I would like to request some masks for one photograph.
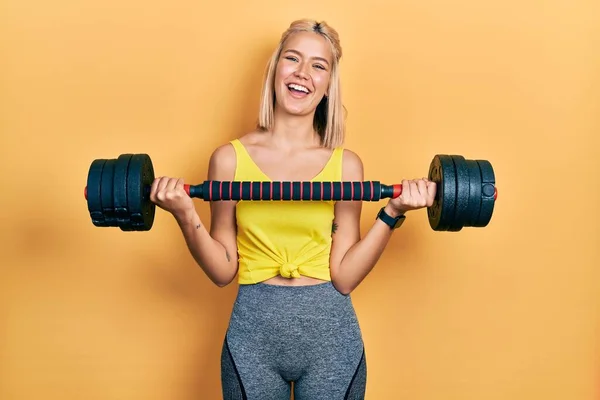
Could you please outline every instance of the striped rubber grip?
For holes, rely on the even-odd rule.
[[[326,201],[330,200],[337,201],[349,200],[366,201],[379,201],[382,197],[382,189],[388,189],[390,196],[393,190],[392,186],[386,186],[377,181],[351,182],[311,182],[281,181],[273,182],[267,181],[261,182],[239,181],[213,181],[205,181],[199,185],[191,186],[185,185],[186,190],[191,197],[201,198],[207,201],[232,200],[319,200]]]

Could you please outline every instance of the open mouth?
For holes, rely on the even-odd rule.
[[[287,86],[289,91],[294,95],[300,97],[307,96],[310,92],[310,90],[304,86],[297,84],[292,83]]]

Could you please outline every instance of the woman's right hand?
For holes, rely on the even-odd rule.
[[[192,198],[188,195],[184,189],[184,182],[182,178],[158,177],[153,182],[151,186],[150,200],[159,207],[171,213],[177,220],[183,220],[195,210]]]

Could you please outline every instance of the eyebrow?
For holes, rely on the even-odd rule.
[[[302,55],[299,51],[292,49],[288,49],[283,52],[285,53],[293,53],[299,56],[303,56]],[[313,59],[322,61],[328,65],[330,64],[328,60],[322,57],[320,57],[316,56],[318,57],[313,57]]]

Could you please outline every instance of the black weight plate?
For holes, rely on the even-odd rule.
[[[102,205],[101,192],[101,179],[104,166],[107,160],[103,159],[97,159],[92,162],[88,171],[87,184],[87,204],[91,219],[93,224],[98,227],[102,227],[106,226]]]
[[[131,159],[129,166],[127,182],[127,186],[128,208],[131,221],[131,229],[137,231],[146,231],[150,230],[153,224],[155,212],[155,205],[149,200],[149,189],[154,179],[154,172],[150,157],[146,154],[136,154]]]
[[[155,175],[152,162],[150,156],[146,154],[141,155],[143,163],[142,166],[142,189],[144,194],[144,198],[142,211],[142,215],[144,219],[144,229],[150,230],[153,225],[156,207],[155,204],[150,201],[150,189],[152,184],[155,179]]]
[[[490,162],[486,160],[477,160],[480,169],[482,180],[482,187],[481,208],[478,220],[474,226],[479,227],[484,227],[488,225],[493,213],[495,202],[495,174],[492,166]]]
[[[132,154],[123,154],[118,157],[115,164],[114,171],[113,188],[114,208],[117,225],[123,230],[131,230],[130,223],[130,215],[128,210],[127,195],[127,178],[129,165]]]
[[[432,206],[428,208],[428,218],[431,228],[436,231],[447,231],[454,217],[456,198],[456,173],[453,161],[449,155],[436,155],[431,162],[428,179],[436,183],[436,195]]]
[[[140,211],[142,208],[142,199],[143,195],[137,190],[141,184],[141,162],[138,156],[134,154],[131,156],[127,172],[126,181],[127,203],[127,207],[129,218],[129,225],[125,226],[125,230],[132,231],[138,230],[138,224],[141,219]]]
[[[442,194],[443,188],[440,183],[441,179],[441,167],[439,159],[439,155],[436,155],[431,162],[428,174],[428,179],[431,181],[436,183],[437,187],[436,194],[434,198],[433,204],[427,208],[427,211],[429,223],[432,229],[437,231],[439,230],[443,230],[439,223],[441,215],[441,211],[443,203],[442,199],[444,194]]]
[[[458,155],[454,155],[451,157],[454,164],[456,173],[456,193],[455,212],[454,217],[449,226],[448,231],[456,232],[461,230],[465,224],[468,218],[467,210],[469,201],[469,188],[470,184],[469,177],[469,172],[464,157]]]
[[[479,217],[481,204],[481,199],[482,195],[481,191],[482,183],[481,174],[478,163],[473,160],[466,160],[469,171],[470,186],[469,203],[467,211],[467,220],[465,223],[464,227],[471,227],[475,225]]]
[[[115,160],[111,159],[106,161],[101,176],[101,186],[100,190],[102,206],[105,222],[105,226],[112,227],[117,226],[117,224],[114,210],[113,187],[114,168]]]

